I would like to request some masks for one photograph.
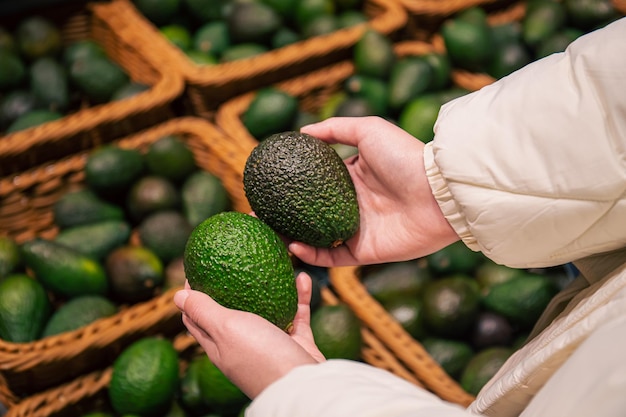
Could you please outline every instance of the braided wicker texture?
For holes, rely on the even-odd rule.
[[[170,290],[148,301],[123,308],[118,314],[95,322],[77,330],[46,338],[31,343],[19,344],[0,341],[0,401],[10,406],[26,395],[57,384],[100,367],[118,353],[121,348],[142,335],[158,332],[170,333],[180,331],[182,325],[179,312],[172,301],[174,290]],[[17,175],[0,179],[0,230],[20,242],[39,236],[51,238],[59,231],[53,223],[52,206],[57,199],[67,191],[81,186],[84,178],[83,169],[90,151],[84,151],[55,162],[25,171]],[[250,210],[240,185],[243,179],[235,170],[231,161],[238,151],[232,149],[230,139],[226,137],[207,121],[192,117],[172,119],[154,127],[112,143],[123,147],[145,150],[149,145],[165,135],[175,134],[182,138],[195,155],[197,166],[218,176],[229,193],[234,210],[246,212]]]
[[[111,59],[123,68],[132,80],[150,86],[147,90],[129,98],[90,107],[86,106],[57,120],[0,137],[0,175],[4,176],[74,153],[141,130],[175,116],[172,106],[173,101],[182,94],[184,86],[182,75],[173,69],[164,68],[153,54],[145,54],[145,50],[126,42],[123,37],[134,29],[126,26],[122,20],[116,19],[110,4],[102,3],[79,4],[75,2],[65,7],[58,6],[53,10],[40,12],[57,24],[61,31],[63,40],[66,45],[82,39],[93,39],[103,47]],[[10,27],[5,17],[0,23]]]
[[[8,411],[5,417],[55,417],[59,416],[78,417],[96,409],[107,402],[106,390],[111,378],[112,368],[109,367],[103,370],[94,371],[76,378],[72,381],[33,395],[12,406]],[[362,332],[363,344],[361,354],[362,360],[374,366],[388,371],[419,386],[419,381],[409,372],[371,331],[363,323]],[[193,337],[186,332],[180,332],[173,340],[174,346],[179,353],[201,353],[201,349]],[[322,290],[322,300],[324,304],[336,304],[340,302],[337,296],[329,288],[325,287]],[[181,368],[186,364],[181,363]]]
[[[135,42],[147,44],[169,56],[171,65],[176,67],[183,75],[187,84],[186,94],[192,111],[201,116],[210,117],[217,106],[228,99],[243,93],[293,77],[347,58],[351,49],[368,26],[386,35],[392,35],[405,27],[407,20],[407,13],[396,0],[365,0],[365,12],[371,19],[366,23],[337,31],[333,33],[308,39],[253,57],[211,66],[200,66],[195,64],[181,51],[166,40],[150,22],[139,13],[130,0],[113,0],[112,6],[118,9],[118,15],[125,19],[128,26],[133,28],[132,35]]]

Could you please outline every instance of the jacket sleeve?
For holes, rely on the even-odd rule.
[[[626,245],[626,110],[626,17],[582,37],[570,45],[567,50],[537,61],[486,87],[444,105],[435,124],[435,138],[425,148],[424,159],[431,188],[444,214],[461,239],[473,250],[480,250],[496,262],[515,267],[536,267],[560,264]]]
[[[348,416],[371,417],[415,417],[420,415],[443,417],[469,417],[473,415],[461,406],[443,401],[433,394],[422,389],[387,371],[359,362],[335,359],[314,365],[307,365],[296,368],[264,390],[246,409],[245,417],[320,417],[344,417]]]

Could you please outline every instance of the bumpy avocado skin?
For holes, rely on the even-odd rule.
[[[291,325],[297,309],[297,291],[295,282],[293,265],[284,242],[270,227],[257,218],[247,214],[231,211],[216,214],[203,221],[192,232],[187,242],[183,256],[184,270],[188,281],[192,289],[204,292],[212,297],[218,303],[229,308],[252,312],[261,316],[286,331]]]
[[[270,135],[252,151],[246,162],[243,179],[245,194],[256,216],[284,236],[317,247],[336,247],[354,235],[359,226],[359,209],[355,187],[344,162],[332,147],[319,139],[307,134],[291,131]]]

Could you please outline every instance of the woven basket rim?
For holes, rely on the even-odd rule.
[[[160,79],[148,89],[124,100],[114,101],[97,105],[82,109],[53,121],[5,135],[0,137],[0,155],[12,156],[26,152],[32,147],[43,142],[52,142],[97,128],[100,124],[118,121],[170,102],[182,94],[184,87],[184,80],[181,74],[172,68],[166,68],[150,54],[140,55],[147,65],[159,74]],[[126,42],[116,33],[124,31],[117,22],[105,18],[111,5],[104,3],[87,3],[83,9],[89,16],[90,20],[96,18],[104,20],[114,28],[112,35],[117,37],[121,42]],[[127,72],[128,69],[121,65]]]
[[[481,6],[496,2],[498,0],[398,0],[407,10],[412,16],[419,16],[444,17],[449,16],[464,9],[475,6]]]
[[[328,34],[307,39],[252,57],[235,61],[223,63],[213,66],[202,66],[194,64],[183,52],[168,42],[145,17],[141,15],[129,0],[112,0],[113,4],[120,8],[120,15],[125,16],[128,21],[133,21],[133,27],[138,28],[133,33],[137,41],[141,40],[144,45],[147,39],[151,39],[150,47],[160,50],[162,54],[168,56],[173,65],[177,66],[188,84],[202,86],[222,85],[234,82],[274,69],[288,66],[313,56],[322,57],[334,50],[352,46],[360,37],[365,30],[370,27],[384,34],[390,34],[403,28],[408,20],[408,15],[405,9],[395,0],[365,0],[382,9],[382,13],[366,22]]]

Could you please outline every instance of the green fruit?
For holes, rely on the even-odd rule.
[[[61,230],[54,239],[55,241],[80,252],[88,256],[98,260],[104,259],[112,250],[128,242],[131,232],[131,227],[125,220],[104,220],[102,221],[69,227]]]
[[[151,144],[148,149],[144,157],[146,167],[150,173],[164,177],[175,182],[182,181],[197,169],[193,152],[180,137],[173,135],[166,135]]]
[[[201,358],[195,359],[199,362],[198,379],[198,385],[203,403],[210,409],[218,412],[222,415],[230,415],[238,410],[249,401],[245,394],[224,375],[221,370],[214,365],[205,354]]]
[[[85,295],[70,300],[61,306],[55,311],[47,322],[43,332],[42,337],[46,337],[78,329],[102,318],[111,316],[117,312],[117,306],[111,301],[105,297],[94,295]]]
[[[340,103],[338,105],[333,116],[338,117],[361,117],[377,115],[377,112],[370,99],[363,97],[348,97]]]
[[[538,45],[536,49],[536,60],[552,54],[562,52],[576,39],[585,33],[577,29],[565,28],[558,31],[541,42]]]
[[[157,255],[165,264],[178,257],[183,255],[186,243],[193,228],[181,212],[177,210],[162,210],[149,215],[139,224],[138,229],[139,238],[143,245]]]
[[[0,91],[7,91],[19,86],[25,78],[26,72],[26,67],[18,55],[10,51],[4,51],[0,50],[0,59],[3,63],[0,67]]]
[[[462,68],[470,70],[481,70],[485,64],[490,59],[493,52],[494,43],[490,26],[485,19],[477,19],[473,20],[456,18],[452,18],[444,22],[441,28],[441,32],[446,48],[448,54],[454,64]]]
[[[159,30],[160,34],[176,47],[184,51],[189,50],[192,46],[192,36],[187,28],[179,24],[168,24],[160,27]]]
[[[396,58],[391,39],[379,32],[368,28],[354,46],[353,55],[353,60],[355,67],[355,72],[362,75],[367,75],[383,79],[387,79],[390,73]]]
[[[98,43],[91,39],[82,39],[70,44],[63,49],[62,60],[66,68],[69,68],[75,61],[79,60],[106,57],[107,55],[103,47]]]
[[[230,37],[233,43],[242,43],[253,42],[263,44],[268,43],[272,36],[282,24],[280,16],[271,7],[266,5],[261,2],[235,2],[227,19]]]
[[[467,364],[460,377],[461,386],[469,393],[476,396],[482,388],[498,371],[514,351],[512,349],[503,347],[492,347],[480,351],[473,356]]]
[[[12,343],[27,343],[38,339],[41,334],[52,309],[50,301],[45,290],[39,282],[24,274],[13,274],[0,281],[0,339]]]
[[[108,396],[112,407],[119,415],[130,414],[144,417],[163,415],[170,409],[176,393],[179,381],[179,372],[178,355],[171,342],[167,340],[154,337],[147,337],[134,342],[123,350],[113,363],[110,383],[108,390]]]
[[[333,0],[298,0],[295,10],[295,19],[296,27],[302,28],[314,19],[323,15],[334,15],[335,11],[335,4]]]
[[[5,133],[12,133],[30,128],[44,124],[53,121],[63,118],[63,114],[59,112],[55,111],[39,109],[34,109],[20,116],[11,123]]]
[[[558,290],[553,281],[542,275],[530,273],[524,273],[524,274],[492,286],[488,293],[483,297],[483,303],[487,309],[493,311],[502,315],[512,322],[521,326],[527,329],[533,326]]]
[[[207,366],[206,361],[210,361],[206,355],[201,355],[193,358],[189,361],[188,365],[181,378],[178,395],[179,401],[184,410],[194,415],[207,415],[210,410],[208,405],[204,401],[200,387],[200,374],[205,366]]]
[[[344,89],[349,92],[351,96],[363,99],[368,103],[368,113],[377,115],[382,117],[387,116],[388,108],[387,98],[389,94],[390,84],[383,80],[374,77],[355,74],[344,81]],[[335,114],[344,112],[346,110],[337,110]],[[341,108],[345,106],[345,101],[338,107]]]
[[[470,345],[464,341],[458,340],[430,337],[422,341],[423,347],[429,354],[444,370],[450,376],[455,379],[459,378],[461,374],[475,353]]]
[[[122,246],[112,251],[105,260],[104,264],[110,284],[113,295],[118,301],[134,303],[147,300],[153,297],[156,290],[164,283],[164,273],[162,261],[148,248],[141,246]]]
[[[460,240],[433,253],[426,258],[428,266],[436,275],[446,275],[458,273],[471,274],[487,259],[481,252],[476,252],[470,249]]]
[[[362,340],[360,323],[354,312],[346,304],[339,304],[335,305],[323,305],[319,307],[312,313],[310,325],[317,346],[321,353],[328,359],[342,359],[355,360],[359,359],[362,345]]]
[[[32,15],[20,21],[15,32],[19,50],[27,59],[32,60],[45,56],[55,57],[62,49],[62,40],[60,30],[53,22],[42,16]]]
[[[22,259],[20,249],[18,244],[12,237],[6,236],[0,236],[0,280],[4,277],[16,271],[22,264]]]
[[[228,192],[222,183],[220,178],[206,171],[199,171],[189,176],[183,184],[181,189],[183,214],[191,226],[195,227],[207,218],[213,215],[229,209],[231,205],[230,196]]]
[[[36,60],[30,65],[30,87],[38,101],[40,105],[49,110],[62,112],[66,110],[69,104],[69,96],[70,92],[68,82],[68,78],[66,70],[56,59],[48,57],[43,57]]]
[[[326,143],[315,137],[298,132],[285,132],[269,136],[253,150],[246,161],[243,177],[244,190],[252,209],[258,217],[279,233],[290,238],[318,247],[336,247],[354,235],[359,226],[359,208],[353,183],[346,166],[335,150]]]
[[[37,102],[35,96],[31,91],[24,89],[15,89],[2,96],[4,97],[0,98],[0,131],[5,129],[18,118],[29,112],[34,110],[37,106]]]
[[[229,33],[227,24],[225,21],[219,20],[206,23],[196,30],[193,36],[193,49],[214,56],[220,56],[231,44],[230,34]]]
[[[205,292],[225,307],[252,312],[263,317],[282,329],[288,329],[291,325],[297,309],[297,293],[295,285],[294,270],[285,245],[277,233],[259,219],[247,214],[229,211],[216,214],[203,221],[191,233],[184,251],[184,262],[185,272],[191,288]]]
[[[417,298],[426,284],[432,280],[431,272],[420,263],[413,261],[404,261],[384,264],[376,268],[370,269],[365,269],[360,280],[368,292],[373,298],[382,303],[388,302],[400,296],[406,297]]]
[[[497,79],[504,77],[523,67],[532,61],[532,58],[526,46],[520,41],[516,42],[509,42],[496,48],[491,58],[486,67],[486,72],[493,77]]]
[[[60,297],[71,298],[83,295],[106,295],[109,285],[107,277],[103,267],[99,262],[75,250],[54,241],[41,238],[36,238],[22,244],[22,252],[25,265],[33,271],[35,276],[44,287]]]
[[[90,153],[85,165],[85,181],[87,185],[97,192],[107,194],[118,193],[128,189],[142,173],[144,169],[144,164],[143,155],[137,149],[126,149],[118,147],[114,145],[106,145]]]
[[[136,181],[129,190],[126,203],[129,213],[133,220],[140,221],[150,214],[163,210],[176,210],[180,205],[181,199],[178,188],[168,179],[160,176],[152,175],[145,175]]]
[[[85,188],[74,191],[70,191],[60,197],[53,205],[53,216],[55,224],[62,229],[106,221],[124,221],[124,212],[122,208],[116,205],[102,199],[90,189]]]
[[[621,16],[611,0],[565,0],[563,3],[565,7],[569,21],[577,28],[588,31],[599,25],[610,21]]]
[[[431,94],[427,94],[413,99],[408,102],[401,111],[398,120],[399,126],[413,136],[425,143],[430,142],[434,137],[434,126],[437,119],[442,102],[439,98]]]
[[[255,56],[260,55],[269,51],[269,47],[258,43],[251,42],[247,43],[243,43],[235,44],[227,48],[222,54],[220,58],[220,62],[230,62],[250,58]]]
[[[420,57],[427,62],[432,70],[432,74],[428,90],[431,91],[440,91],[449,87],[452,81],[451,75],[452,73],[452,64],[449,57],[446,53],[431,52]]]
[[[553,1],[533,3],[533,7],[529,7],[522,22],[522,35],[524,42],[532,48],[536,47],[542,42],[563,28],[566,22],[567,15],[564,7],[562,3]]]
[[[286,92],[273,87],[267,87],[257,91],[254,97],[245,111],[242,116],[242,122],[251,135],[259,141],[272,134],[287,130],[292,126],[298,111],[298,102],[297,98]]]
[[[389,77],[389,91],[388,100],[390,109],[396,114],[400,112],[411,100],[417,97],[431,87],[433,76],[433,70],[430,64],[422,57],[414,56],[399,59],[392,67]]]
[[[403,295],[401,295],[385,302],[382,305],[385,309],[403,328],[411,336],[416,339],[421,339],[427,334],[423,321],[423,303],[418,297],[414,297]]]
[[[481,349],[492,346],[510,346],[513,341],[513,327],[506,318],[496,313],[489,311],[481,311],[478,316],[472,330],[470,338],[473,346],[478,349]]]
[[[448,277],[437,279],[426,284],[421,296],[423,303],[424,321],[428,329],[438,336],[459,338],[468,333],[471,328],[480,309],[480,303],[481,299],[478,287],[472,278],[462,275],[454,275]]]
[[[110,101],[114,92],[129,82],[129,76],[122,67],[112,60],[107,57],[91,57],[91,58],[79,59],[74,61],[69,69],[69,76],[70,80],[75,87],[82,92],[93,102],[97,104],[101,104]]]

